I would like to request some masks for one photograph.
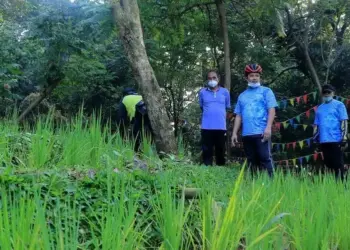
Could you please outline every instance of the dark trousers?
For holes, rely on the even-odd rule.
[[[321,143],[320,146],[324,158],[324,162],[327,168],[331,169],[334,173],[336,178],[337,179],[341,178],[342,181],[344,181],[345,170],[344,165],[344,160],[343,153],[341,149],[341,143]]]
[[[268,141],[262,142],[263,137],[260,135],[254,135],[252,136],[244,136],[243,139],[244,149],[248,162],[248,166],[251,171],[253,175],[259,170],[263,169],[267,170],[268,173],[271,178],[273,175],[273,163],[271,151],[271,141]]]
[[[203,129],[201,132],[202,138],[203,163],[208,166],[209,165],[213,165],[213,148],[215,148],[216,165],[221,166],[225,165],[225,149],[226,135],[225,137],[226,131],[224,130],[207,130]]]
[[[152,141],[153,136],[153,132],[149,119],[147,115],[143,116],[136,114],[135,116],[134,123],[132,129],[132,134],[135,141],[134,150],[135,154],[137,152],[139,152],[141,143],[145,135],[146,137],[150,136]]]

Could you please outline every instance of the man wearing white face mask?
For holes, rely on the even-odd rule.
[[[341,102],[333,99],[335,88],[331,85],[327,84],[322,87],[322,93],[323,103],[317,108],[314,124],[314,140],[317,144],[320,143],[320,148],[323,154],[325,165],[335,173],[335,177],[344,181],[345,174],[343,154],[343,150],[346,143],[347,135],[347,126],[348,114],[345,105]]]
[[[271,154],[271,135],[272,126],[275,115],[275,109],[278,105],[274,95],[271,89],[260,85],[260,74],[263,72],[261,66],[257,64],[251,64],[246,66],[245,71],[245,76],[248,82],[248,87],[244,92],[240,94],[234,112],[236,115],[232,137],[232,144],[233,146],[238,142],[237,135],[242,123],[243,125],[242,132],[243,144],[249,167],[253,174],[257,168],[261,168],[266,169],[269,175],[273,177],[273,162]]]
[[[203,163],[206,165],[213,165],[213,148],[215,148],[216,164],[220,166],[225,165],[225,150],[226,118],[226,110],[230,108],[230,95],[228,90],[218,85],[219,81],[218,74],[214,71],[209,71],[207,77],[208,83],[206,88],[201,89],[199,93],[199,102],[202,112],[201,131],[202,141]]]

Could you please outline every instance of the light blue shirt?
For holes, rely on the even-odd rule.
[[[345,105],[341,102],[334,99],[328,103],[324,103],[319,106],[316,113],[314,124],[318,126],[320,143],[335,142],[341,142],[343,138],[341,127],[341,121],[348,120],[348,116],[347,111]]]
[[[202,116],[201,129],[214,130],[226,130],[226,109],[229,109],[231,105],[230,102],[230,96],[229,92],[226,88],[220,87],[217,91],[213,91],[208,88],[203,88],[199,93],[199,101],[200,107],[203,111]]]
[[[268,109],[274,108],[278,106],[275,96],[272,90],[267,87],[262,86],[255,88],[249,88],[239,95],[237,104],[234,112],[242,117],[242,136],[256,135],[263,134],[266,128],[268,120]]]

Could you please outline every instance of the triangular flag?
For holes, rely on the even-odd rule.
[[[287,149],[289,149],[290,145],[290,143],[287,143],[286,146]]]
[[[281,127],[281,123],[280,122],[276,122],[278,123],[275,123],[275,126],[278,131],[279,131]]]
[[[298,124],[293,124],[293,128],[296,130],[298,126]]]
[[[307,129],[308,125],[303,125],[304,131]]]
[[[305,157],[306,161],[309,162],[310,156],[310,155],[306,156]]]
[[[287,127],[288,129],[289,123],[285,122],[282,123],[285,130]]]
[[[285,160],[286,166],[290,165],[289,164],[289,161],[287,160]]]
[[[285,151],[285,144],[282,144],[282,151]]]
[[[318,155],[318,153],[315,153],[313,156],[314,161],[317,161]]]
[[[304,141],[299,141],[299,145],[301,149],[303,149],[304,143]]]
[[[289,100],[291,105],[294,106],[294,99],[293,98]]]
[[[276,144],[276,150],[279,151],[280,151],[280,144]]]
[[[301,98],[301,96],[297,97],[296,96],[296,100],[299,105]]]
[[[311,139],[307,139],[306,141],[309,148],[311,145]]]
[[[311,117],[310,116],[310,110],[309,110],[305,112],[307,113],[306,114],[307,118]]]
[[[294,166],[296,166],[296,159],[292,159],[293,165]]]
[[[294,151],[296,147],[296,142],[293,142],[292,144],[293,146]]]
[[[296,116],[295,118],[298,122],[299,124],[300,122],[300,115]]]
[[[289,118],[289,122],[292,126],[294,123],[294,119],[292,117],[290,120]]]
[[[323,152],[320,152],[320,154],[323,161],[324,159],[324,157]]]
[[[350,99],[347,99],[346,104],[346,106],[349,106],[350,104]]]
[[[306,95],[304,95],[303,98],[304,103],[306,104],[308,100],[308,96]]]
[[[283,109],[286,109],[287,108],[287,104],[288,104],[287,100],[282,100],[283,105]]]
[[[300,164],[301,166],[303,163],[303,158],[301,157],[298,159]]]
[[[314,92],[312,92],[314,102],[315,100],[316,102],[316,98],[317,92],[316,91]]]

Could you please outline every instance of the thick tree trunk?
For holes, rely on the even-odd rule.
[[[154,132],[156,145],[158,152],[171,153],[176,153],[177,149],[174,135],[171,126],[169,118],[166,113],[165,106],[158,83],[153,70],[148,59],[144,43],[137,0],[118,0],[113,7],[113,12],[115,21],[119,28],[119,33],[124,45],[125,50],[137,81],[141,90],[145,102],[147,106],[149,118]]]
[[[229,40],[227,23],[226,14],[226,9],[223,0],[216,0],[215,2],[219,16],[223,38],[224,44],[224,60],[225,76],[225,88],[227,88],[230,92],[231,87],[231,83],[230,56],[230,51]]]
[[[321,94],[322,88],[319,78],[313,63],[311,59],[309,53],[308,48],[305,44],[303,49],[305,58],[307,67],[311,76],[312,80],[317,87],[319,91],[320,94]]]

